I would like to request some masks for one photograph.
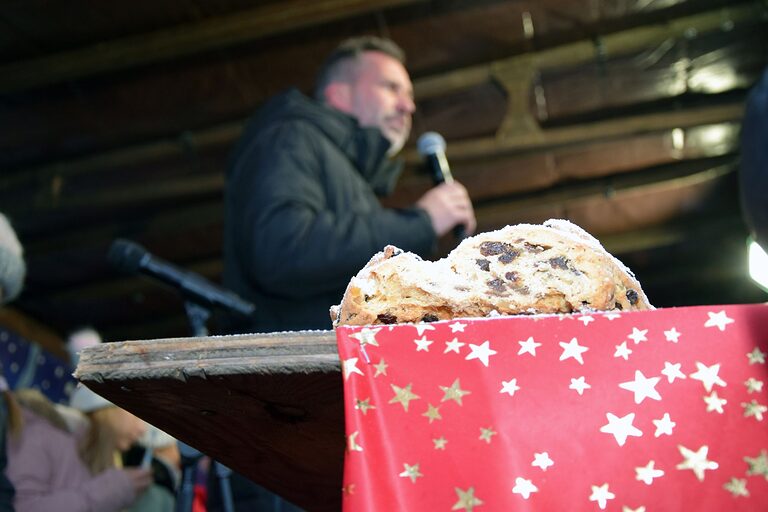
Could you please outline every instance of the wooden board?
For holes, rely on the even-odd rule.
[[[86,385],[113,402],[307,510],[340,510],[344,447],[344,424],[342,382],[335,337],[332,331],[269,334],[165,339],[108,343],[84,350],[75,374]]]

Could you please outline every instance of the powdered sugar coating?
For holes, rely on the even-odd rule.
[[[633,274],[620,261],[608,253],[596,239],[579,227],[565,220],[551,219],[542,225],[522,224],[480,234],[464,240],[445,258],[432,262],[423,260],[414,254],[389,246],[372,258],[350,283],[339,308],[331,313],[336,324],[398,323],[461,317],[486,317],[493,311],[503,314],[538,314],[601,311],[615,309],[652,309]]]

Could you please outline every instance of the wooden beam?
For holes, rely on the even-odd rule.
[[[0,187],[4,188],[37,182],[50,189],[54,177],[81,175],[100,171],[108,167],[124,165],[137,165],[147,161],[182,155],[192,147],[199,151],[209,148],[231,145],[241,132],[245,120],[220,124],[202,129],[184,132],[184,137],[169,138],[66,161],[18,170],[0,177]],[[414,79],[414,86],[419,101],[438,95],[479,84],[495,78],[512,91],[515,87],[512,81],[524,70],[532,66],[538,68],[561,64],[570,65],[577,63],[573,59],[585,51],[568,48],[594,48],[594,41],[589,40],[564,45],[553,48],[435,75]],[[715,29],[726,20],[736,23],[744,23],[760,19],[758,6],[752,3],[733,9],[720,9],[671,21],[667,24],[639,28],[606,36],[602,40],[608,49],[631,45],[636,32],[646,30],[651,36],[637,35],[647,45],[664,35],[671,36],[692,29],[702,32]],[[0,77],[0,90],[4,79],[13,79],[14,73],[6,70]],[[643,47],[634,45],[635,50]],[[613,43],[613,38],[620,42]]]
[[[738,25],[744,23],[758,23],[765,11],[760,5],[751,3],[734,8],[724,8],[671,20],[661,23],[626,30],[602,36],[595,40],[585,40],[567,44],[544,50],[524,54],[419,79],[414,82],[414,87],[417,98],[422,99],[438,96],[477,85],[490,80],[497,80],[503,84],[519,77],[521,69],[541,69],[575,65],[592,60],[609,58],[656,46],[669,39],[679,38],[722,29],[725,23]]]
[[[177,27],[100,43],[80,49],[0,66],[0,93],[7,93],[121,69],[165,61],[232,46],[308,27],[378,11],[421,2],[426,0],[295,0],[290,2],[281,2]]]
[[[719,234],[728,234],[740,230],[745,230],[744,222],[740,215],[719,216],[702,218],[698,217],[693,221],[689,220],[627,232],[600,237],[601,244],[611,253],[619,256],[628,253],[675,245],[690,239],[705,239],[715,244]]]
[[[642,173],[638,175],[622,176],[592,180],[563,188],[509,198],[501,198],[475,206],[479,230],[486,231],[521,222],[540,222],[552,217],[566,216],[594,235],[601,235],[617,223],[611,218],[590,216],[586,213],[595,209],[604,210],[639,211],[621,220],[625,230],[632,230],[643,224],[660,223],[692,210],[707,191],[735,172],[735,164],[720,161],[704,169],[683,165]]]
[[[677,111],[640,115],[531,132],[511,134],[501,138],[493,137],[481,138],[452,144],[449,150],[451,159],[469,159],[503,154],[509,152],[584,143],[590,141],[678,128],[684,128],[701,125],[737,121],[743,117],[743,103],[703,107]],[[418,159],[414,151],[406,156],[412,161]]]
[[[703,184],[710,183],[722,177],[733,173],[735,169],[730,157],[716,159],[702,170],[706,162],[677,165],[644,172],[639,175],[617,176],[580,181],[563,188],[500,198],[476,204],[477,215],[481,223],[493,222],[495,218],[514,218],[520,212],[528,211],[533,208],[553,205],[562,208],[579,203],[598,200],[619,200],[626,195],[691,188]],[[66,308],[68,304],[99,298],[110,300],[136,293],[151,292],[157,285],[148,280],[131,277],[114,277],[82,284],[76,288],[57,291],[47,290],[45,296],[52,306]],[[222,271],[221,254],[187,265],[188,270],[210,278],[220,275]],[[56,245],[63,245],[64,241],[60,239]],[[51,257],[56,257],[54,252]]]
[[[55,252],[67,247],[84,247],[119,237],[134,237],[137,232],[141,234],[140,243],[146,243],[155,238],[167,237],[168,233],[181,232],[223,220],[223,208],[221,200],[213,201],[200,202],[188,207],[169,205],[170,210],[147,218],[139,218],[124,220],[118,226],[111,218],[105,223],[94,223],[87,226],[82,224],[75,230],[62,236],[58,234],[49,234],[40,238],[24,239],[25,252],[30,256],[51,251]],[[28,221],[14,224],[20,232],[37,229],[39,225]]]
[[[449,149],[449,157],[453,160],[484,158],[520,150],[540,149],[588,142],[604,138],[610,139],[634,134],[734,121],[740,120],[743,116],[743,104],[739,102],[724,105],[710,106],[677,111],[638,115],[617,119],[526,133],[510,134],[501,139],[490,137],[452,143]],[[164,141],[141,146],[117,150],[74,160],[18,171],[9,176],[0,176],[0,188],[9,191],[13,188],[36,183],[45,190],[57,190],[51,184],[55,180],[72,176],[103,171],[107,168],[138,163],[150,158],[164,158],[183,154],[184,148],[180,142]],[[190,135],[191,144],[199,149],[232,142],[239,131],[232,123],[195,132]],[[21,210],[53,210],[71,200],[62,198],[56,200],[52,196],[49,200],[31,204],[27,200],[20,206]],[[219,191],[223,183],[221,178],[201,178],[201,182],[188,185],[199,190]],[[417,165],[422,158],[412,148],[402,155],[408,165]],[[144,193],[153,193],[142,186]],[[120,196],[125,195],[119,191],[114,193]]]

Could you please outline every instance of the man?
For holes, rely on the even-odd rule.
[[[470,234],[475,228],[475,216],[465,188],[458,183],[441,185],[430,190],[411,208],[399,210],[382,208],[377,197],[391,193],[401,166],[389,159],[401,150],[409,136],[415,106],[411,81],[405,68],[403,51],[391,41],[368,36],[345,41],[328,58],[319,73],[313,100],[292,89],[267,102],[251,120],[233,154],[227,178],[224,253],[224,285],[256,304],[255,318],[247,321],[233,318],[227,332],[263,332],[304,329],[330,329],[329,307],[340,302],[347,283],[375,253],[389,243],[426,257],[433,251],[438,237],[462,223]],[[238,508],[253,510],[296,510],[291,506],[253,486],[237,474],[232,474],[232,488]],[[215,482],[210,487],[213,502],[218,501],[218,490]]]
[[[371,36],[346,40],[329,56],[318,77],[314,101],[293,89],[269,101],[248,124],[232,158],[226,189],[226,221],[224,247],[224,285],[256,304],[255,319],[230,326],[229,332],[263,332],[285,330],[330,328],[329,307],[340,302],[348,280],[388,243],[427,257],[434,250],[437,238],[461,223],[471,234],[477,225],[466,189],[460,183],[442,184],[430,190],[409,209],[383,209],[377,197],[391,193],[401,167],[391,159],[407,141],[415,108],[411,81],[405,68],[403,51],[393,42]]]
[[[26,271],[22,247],[13,229],[4,215],[0,214],[0,305],[12,300],[21,292]],[[6,453],[6,429],[7,423],[6,398],[5,394],[8,390],[8,386],[2,372],[2,365],[0,365],[0,512],[13,512],[14,489],[5,474],[7,460]]]

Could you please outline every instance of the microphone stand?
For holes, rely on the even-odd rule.
[[[196,449],[178,440],[182,464],[182,483],[180,487],[176,505],[176,512],[192,512],[194,498],[194,486],[197,470],[197,465],[203,454]],[[185,308],[192,331],[194,337],[203,337],[208,335],[207,321],[210,317],[211,313],[210,309],[192,300],[185,300]],[[212,459],[211,471],[215,471],[220,481],[220,489],[224,512],[234,512],[234,506],[229,477],[232,470]]]

